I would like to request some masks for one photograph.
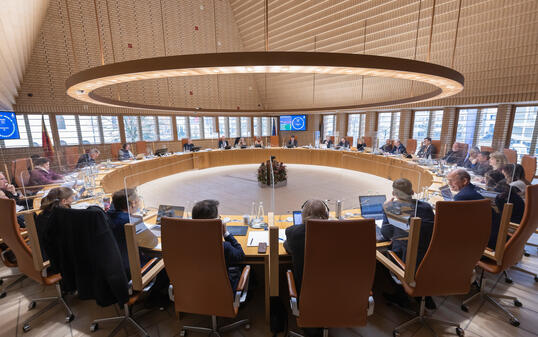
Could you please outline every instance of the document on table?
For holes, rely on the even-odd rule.
[[[247,240],[247,246],[252,247],[253,247],[260,245],[258,244],[263,242],[269,245],[269,231],[249,231],[248,237]],[[284,242],[286,239],[285,229],[279,229],[279,242]]]

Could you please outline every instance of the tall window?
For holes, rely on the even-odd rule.
[[[101,120],[103,133],[104,143],[116,143],[120,142],[120,133],[118,121],[118,116],[101,116]]]
[[[429,111],[415,111],[414,115],[413,132],[413,139],[418,140],[420,140],[428,136],[429,127],[430,113]]]
[[[335,126],[335,120],[336,116],[334,115],[324,115],[323,118],[323,139],[327,136],[334,136]]]
[[[510,142],[510,148],[517,151],[518,157],[519,161],[523,155],[538,155],[538,148],[537,144],[538,132],[538,106],[526,106],[524,107],[517,107],[515,113]]]
[[[220,116],[219,118],[218,116],[219,128],[219,136],[229,137],[228,136],[228,117]]]
[[[432,139],[439,140],[441,139],[441,134],[443,118],[443,111],[441,110],[431,111],[431,116],[430,133],[429,135]]]
[[[7,148],[29,147],[28,133],[26,123],[26,119],[25,121],[24,115],[16,114],[16,118],[18,126],[20,139],[4,140],[4,146]]]
[[[400,112],[394,112],[393,114],[392,112],[391,129],[391,139],[393,139],[394,140],[399,138],[399,134],[400,118]]]
[[[123,116],[125,135],[126,141],[129,142],[135,142],[140,140],[140,133],[138,120],[138,116]]]
[[[177,135],[179,140],[186,138],[188,138],[190,134],[189,131],[188,122],[188,118],[184,116],[176,116]]]
[[[101,144],[101,136],[99,124],[99,116],[78,116],[81,133],[82,139],[82,144]]]
[[[142,139],[145,141],[156,141],[157,139],[157,130],[156,117],[154,116],[140,116],[142,129]]]
[[[214,139],[218,138],[218,135],[216,131],[215,121],[215,117],[203,117],[204,127],[204,138],[207,139]]]
[[[461,142],[475,146],[492,146],[493,133],[497,112],[497,108],[487,108],[485,109],[460,109],[459,112],[458,122],[456,136],[456,141]]]
[[[193,139],[200,139],[202,138],[201,131],[202,133],[201,126],[201,118],[199,117],[194,117],[190,116],[189,118],[190,130],[190,138]]]
[[[392,117],[392,113],[388,112],[389,113],[379,113],[378,116],[378,132],[377,137],[380,141],[380,143],[384,142],[387,139],[391,139],[391,132],[392,122],[391,124]]]
[[[230,117],[228,118],[229,122],[229,136],[230,138],[234,138],[239,137],[239,128],[238,126],[239,122],[239,118],[237,117]]]
[[[261,120],[261,122],[262,136],[271,136],[271,125],[270,121],[271,121],[270,117],[262,117]]]
[[[350,114],[348,117],[348,129],[347,136],[352,137],[356,137],[357,139],[360,137],[364,136],[365,125],[365,114]]]
[[[57,115],[56,118],[58,133],[60,140],[60,145],[78,145],[79,143],[76,120],[74,115]]]
[[[173,140],[172,120],[171,116],[158,116],[157,119],[158,119],[159,133],[159,140],[162,141],[169,141]]]
[[[250,137],[251,135],[251,118],[249,117],[242,117],[240,118],[241,128],[241,137]]]
[[[42,147],[42,115],[28,115],[28,122],[30,130],[30,134],[32,139],[32,146],[38,147]],[[54,143],[49,117],[48,115],[43,115],[45,123],[46,130],[50,139],[52,144]]]
[[[256,137],[261,136],[261,130],[260,117],[253,117],[253,132],[255,133],[252,135]]]

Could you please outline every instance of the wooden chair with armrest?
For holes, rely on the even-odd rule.
[[[188,326],[183,326],[180,333],[181,337],[188,331],[192,331],[220,336],[220,332],[244,326],[249,327],[249,319],[243,319],[223,327],[217,328],[217,316],[231,318],[236,317],[240,304],[245,301],[248,288],[248,280],[250,272],[250,265],[244,266],[235,294],[232,291],[225,262],[222,238],[223,234],[222,223],[220,219],[190,219],[162,218],[161,223],[163,257],[172,288],[176,313],[192,313],[212,316],[211,328]]]
[[[491,153],[495,152],[495,149],[493,147],[489,146],[481,146],[480,149],[481,152],[486,151]]]
[[[415,139],[408,139],[407,142],[406,149],[407,153],[411,154],[415,154],[417,147],[417,140]]]
[[[123,144],[121,143],[112,143],[111,145],[110,143],[111,158],[114,160],[119,160],[119,150],[122,148]]]
[[[444,156],[443,150],[441,146],[441,141],[439,140],[433,140],[432,139],[431,144],[435,149],[435,153],[432,155],[432,159],[440,158]]]
[[[498,250],[505,241],[503,253],[495,259],[496,251],[494,255],[490,253],[486,253],[486,258],[479,261],[477,265],[484,271],[494,274],[499,274],[517,265],[521,258],[526,244],[532,234],[536,231],[538,224],[538,208],[534,206],[538,201],[538,185],[529,185],[526,190],[526,205],[522,220],[514,233],[506,241],[506,235],[501,234],[507,232],[502,224],[496,247]],[[508,299],[513,301],[515,306],[519,307],[522,305],[516,297],[487,292],[483,283],[483,276],[480,283],[480,292],[465,300],[462,305],[462,310],[467,311],[467,304],[473,300],[479,297],[489,302],[506,314],[509,318],[511,324],[515,326],[519,326],[519,322],[516,317],[497,302],[494,298]],[[509,221],[504,218],[510,215],[503,213],[503,220],[501,224]]]
[[[65,300],[59,283],[63,277],[58,273],[49,275],[46,270],[50,265],[48,261],[43,262],[33,214],[26,214],[25,221],[30,239],[30,247],[22,236],[17,222],[16,215],[15,201],[7,199],[0,199],[0,214],[5,216],[2,222],[0,222],[0,235],[4,241],[14,253],[17,259],[17,266],[20,272],[30,278],[42,285],[55,285],[57,292],[57,296],[41,298],[35,298],[30,301],[28,308],[31,310],[35,308],[37,302],[51,302],[46,306],[23,322],[23,331],[27,333],[31,328],[30,322],[37,318],[57,304],[62,304],[67,314],[65,321],[69,324],[75,317]]]
[[[521,164],[524,169],[525,173],[525,177],[527,181],[532,182],[534,178],[537,167],[537,164],[536,157],[527,155],[523,155],[521,160]]]
[[[415,323],[421,323],[433,331],[427,322],[433,322],[456,327],[457,336],[463,336],[464,332],[457,323],[435,319],[424,315],[426,296],[445,296],[459,294],[467,294],[470,289],[474,268],[481,256],[487,244],[489,238],[491,222],[491,208],[489,200],[479,200],[477,201],[440,201],[436,203],[436,211],[432,236],[428,249],[422,261],[414,273],[408,273],[408,268],[414,269],[413,265],[416,264],[416,252],[419,236],[412,222],[408,244],[408,251],[405,264],[394,252],[390,253],[396,264],[377,251],[378,260],[382,263],[399,278],[406,293],[412,297],[422,297],[418,316],[396,327],[393,332],[393,336],[398,336],[401,330]],[[415,259],[409,258],[413,251]]]
[[[363,138],[365,143],[367,147],[373,147],[372,138],[371,136],[364,136]]]
[[[29,170],[33,169],[33,166],[31,158],[20,158],[22,159],[17,159],[12,162],[10,174],[12,178],[12,182],[18,187],[28,186],[30,179],[30,174]]]
[[[373,219],[362,219],[360,220],[308,220],[306,224],[306,234],[303,275],[299,298],[292,271],[287,272],[288,287],[292,312],[297,318],[297,325],[302,328],[315,327],[323,327],[323,336],[328,336],[328,328],[361,326],[366,325],[368,313],[373,313],[373,300],[371,296],[371,290],[373,283],[376,261],[375,255],[376,249],[375,223]],[[302,336],[297,333],[290,331],[290,336]]]
[[[508,161],[508,163],[515,164],[517,163],[517,151],[512,149],[506,148],[502,150],[504,151],[503,152],[506,157]]]

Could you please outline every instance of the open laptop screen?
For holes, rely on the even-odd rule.
[[[184,213],[185,208],[182,206],[163,205],[159,205],[158,213],[157,215],[156,224],[160,224],[161,218],[161,217],[182,218]]]
[[[367,218],[372,218],[378,220],[383,219],[384,212],[383,209],[383,205],[386,200],[386,195],[372,195],[370,196],[359,196],[360,205],[361,209],[361,213],[362,217]]]

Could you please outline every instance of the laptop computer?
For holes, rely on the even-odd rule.
[[[156,225],[155,225],[150,229],[153,231],[160,231],[161,229],[161,225],[160,227],[162,217],[181,218],[183,217],[184,212],[185,208],[183,206],[163,205],[159,205],[159,207],[156,220]]]
[[[361,216],[365,218],[372,218],[376,220],[382,220],[384,215],[383,206],[386,200],[386,195],[370,195],[368,196],[359,196],[359,199],[361,211]]]
[[[302,212],[300,211],[293,211],[293,224],[296,225],[301,225],[303,223],[302,218]]]
[[[448,185],[444,185],[446,186],[443,186],[439,189],[441,193],[441,195],[445,201],[453,201],[454,199],[454,197]]]
[[[161,148],[156,150],[154,155],[157,156],[162,156],[168,153],[168,148]]]

